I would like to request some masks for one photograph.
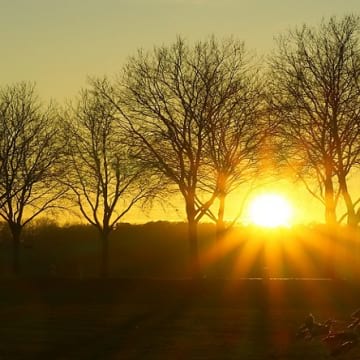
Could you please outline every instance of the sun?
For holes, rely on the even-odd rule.
[[[251,223],[252,223],[258,226],[272,228],[280,226],[290,226],[291,221],[293,214],[293,210],[290,204],[283,196],[276,194],[265,194],[257,196],[253,199],[249,207],[249,215]]]

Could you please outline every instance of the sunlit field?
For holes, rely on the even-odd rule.
[[[359,273],[357,262],[359,248],[356,240],[359,235],[342,228],[329,232],[326,227],[321,225],[271,228],[254,226],[236,227],[226,233],[220,242],[215,239],[215,226],[211,224],[199,224],[199,245],[202,276],[206,278],[225,279],[262,278],[265,270],[270,278],[328,278],[331,266],[337,278],[344,279],[358,279]],[[189,253],[187,238],[187,225],[183,223],[154,222],[142,225],[122,224],[110,236],[109,276],[113,278],[128,278],[183,279],[189,277]],[[97,231],[89,226],[77,225],[66,227],[58,227],[54,224],[46,223],[39,227],[29,227],[24,233],[20,254],[21,266],[20,273],[22,277],[36,277],[75,278],[80,279],[98,277],[99,259],[99,243]],[[11,277],[11,244],[8,240],[8,233],[3,229],[0,245],[0,277]]]
[[[358,305],[359,289],[343,282],[315,281],[239,281],[235,283],[204,280],[195,282],[184,280],[173,281],[149,280],[47,280],[25,282],[1,282],[2,291],[0,313],[2,324],[0,328],[1,343],[0,354],[3,359],[243,359],[253,360],[274,359],[330,359],[329,349],[317,339],[310,341],[296,338],[295,333],[310,310],[320,321],[332,317],[344,324],[349,321],[350,314]],[[355,348],[340,358],[345,359],[357,359],[360,355],[360,349]]]
[[[336,251],[332,254],[327,252],[328,235],[323,227],[249,227],[236,229],[226,234],[220,244],[214,240],[214,226],[207,224],[200,225],[201,263],[203,277],[197,281],[188,278],[187,267],[186,224],[153,223],[139,226],[124,225],[115,231],[111,240],[110,280],[97,279],[97,247],[96,232],[86,226],[59,228],[51,224],[27,230],[22,250],[22,276],[13,280],[6,274],[8,245],[6,241],[1,242],[1,277],[0,315],[2,319],[0,357],[4,359],[245,359],[253,360],[274,359],[331,359],[330,351],[324,343],[317,339],[311,341],[295,338],[296,331],[310,311],[320,321],[335,317],[342,328],[350,321],[350,315],[359,305],[360,292],[354,247],[349,247],[350,234],[341,232],[331,241]],[[355,359],[360,358],[360,348],[356,347],[340,358]],[[336,280],[328,279],[329,256],[332,256]]]

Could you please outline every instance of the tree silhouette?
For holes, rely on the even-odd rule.
[[[211,219],[216,221],[218,239],[226,228],[224,220],[226,198],[232,192],[246,186],[248,193],[253,187],[253,181],[259,177],[261,154],[261,148],[269,133],[270,128],[267,122],[264,99],[265,82],[260,79],[258,68],[253,63],[243,44],[230,41],[223,43],[222,52],[223,60],[227,65],[218,69],[219,92],[216,88],[211,97],[216,98],[221,107],[209,120],[206,125],[207,135],[207,140],[206,154],[209,158],[209,163],[213,167],[215,186],[218,190],[217,203],[217,214],[211,207],[207,213]],[[241,214],[241,206],[239,206],[239,214]],[[238,219],[234,218],[233,223]]]
[[[147,54],[141,51],[129,60],[125,67],[123,75],[114,87],[112,93],[106,95],[128,119],[139,148],[138,157],[155,171],[164,175],[170,183],[167,189],[172,190],[177,188],[184,200],[188,226],[192,272],[195,277],[199,275],[199,262],[197,232],[197,225],[209,209],[219,195],[219,191],[216,171],[209,149],[211,139],[210,128],[214,130],[225,115],[238,99],[239,91],[242,85],[240,78],[242,67],[243,43],[230,39],[220,42],[213,37],[190,47],[181,37],[171,45],[156,48]]]
[[[359,85],[360,65],[360,49],[358,40],[359,30],[359,18],[355,16],[346,16],[339,20],[333,17],[327,22],[323,21],[318,28],[311,28],[305,25],[301,28],[292,31],[286,36],[279,38],[277,50],[271,58],[270,89],[272,106],[275,113],[280,120],[279,132],[282,151],[286,160],[295,170],[297,174],[304,182],[311,194],[321,201],[325,207],[325,216],[327,224],[333,224],[337,222],[336,209],[340,195],[346,204],[348,224],[355,225],[359,220],[355,210],[356,201],[352,200],[348,188],[348,179],[355,171],[359,163],[360,153],[360,89]],[[312,186],[316,178],[317,188]]]
[[[64,191],[59,185],[57,179],[61,172],[61,152],[56,130],[57,123],[56,112],[52,106],[44,108],[36,96],[34,86],[27,83],[20,83],[15,85],[0,88],[0,157],[1,161],[0,172],[0,215],[8,224],[11,232],[13,243],[13,270],[16,275],[19,271],[19,252],[21,233],[24,226],[44,211],[55,207],[55,202],[63,195]]]
[[[96,227],[99,233],[101,244],[101,261],[100,274],[103,278],[108,276],[109,258],[109,235],[116,225],[131,209],[136,204],[150,197],[155,185],[136,161],[132,153],[131,144],[131,139],[125,129],[119,125],[119,121],[116,117],[114,106],[105,101],[92,90],[84,90],[81,94],[76,105],[69,108],[64,120],[64,133],[66,146],[68,170],[65,181],[66,185],[70,188],[73,195],[70,199],[75,203],[86,221]]]

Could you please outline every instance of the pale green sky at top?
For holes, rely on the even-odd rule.
[[[244,41],[249,49],[253,49],[260,53],[267,53],[274,46],[273,37],[289,28],[303,23],[316,24],[324,17],[354,13],[360,14],[360,1],[356,0],[0,0],[0,42],[1,46],[0,67],[0,86],[22,80],[36,81],[41,96],[45,98],[55,98],[60,101],[75,95],[81,87],[86,86],[87,76],[112,75],[119,72],[122,65],[128,56],[134,54],[138,48],[150,49],[155,45],[173,42],[177,35],[181,35],[191,41],[202,39],[211,34],[221,37],[232,35]]]

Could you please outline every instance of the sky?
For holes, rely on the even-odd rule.
[[[273,37],[292,27],[303,24],[318,24],[322,17],[352,13],[360,13],[360,1],[356,0],[0,0],[0,42],[1,46],[0,67],[0,85],[26,80],[36,82],[39,93],[44,98],[54,98],[60,101],[74,96],[81,88],[86,86],[88,76],[114,75],[119,72],[123,63],[140,48],[151,49],[154,45],[171,44],[179,34],[190,41],[201,40],[212,34],[221,37],[232,35],[244,41],[247,47],[254,50],[259,54],[268,53],[274,45]]]
[[[88,76],[113,76],[120,72],[122,66],[139,48],[150,49],[154,46],[172,43],[179,34],[190,41],[202,40],[213,34],[219,38],[231,35],[244,41],[248,50],[253,50],[260,55],[269,53],[274,46],[274,37],[304,23],[315,26],[324,18],[354,13],[360,15],[360,0],[354,0],[0,0],[0,86],[24,80],[36,83],[39,94],[45,100],[54,99],[61,103],[75,96],[81,88],[86,87]],[[278,184],[289,193],[293,192],[292,185],[287,187]],[[310,199],[305,206],[312,206]],[[310,213],[305,207],[304,214]]]

